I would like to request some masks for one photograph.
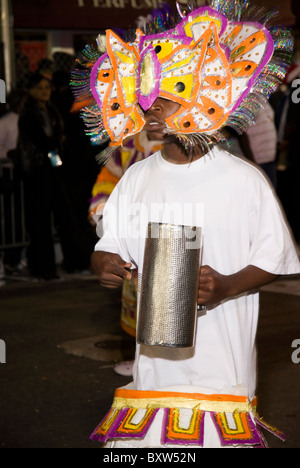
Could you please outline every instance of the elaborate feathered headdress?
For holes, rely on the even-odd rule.
[[[106,31],[106,52],[100,55],[99,50],[87,46],[78,60],[79,67],[72,73],[72,84],[76,98],[88,102],[82,112],[91,140],[96,143],[108,143],[111,149],[121,145],[124,139],[141,131],[145,123],[143,111],[147,111],[158,96],[177,102],[181,105],[179,110],[166,120],[166,132],[174,134],[185,144],[218,142],[223,138],[221,130],[225,125],[240,133],[251,125],[264,99],[274,92],[285,76],[293,50],[293,39],[289,29],[269,26],[272,13],[264,13],[260,7],[251,6],[248,0],[211,0],[209,6],[199,8],[185,15],[178,9],[180,21],[176,26],[161,32],[149,34],[137,30],[133,41],[125,42],[111,30]],[[107,151],[102,156],[103,163],[109,155]]]

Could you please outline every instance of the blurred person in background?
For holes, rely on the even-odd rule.
[[[273,109],[269,103],[265,101],[264,106],[259,111],[255,120],[255,124],[248,128],[246,132],[240,136],[239,141],[242,150],[245,157],[254,162],[264,171],[275,188],[277,187],[277,173],[276,164],[277,142],[277,132],[274,119],[275,115]]]
[[[21,111],[24,104],[26,93],[22,90],[15,89],[9,94],[7,98],[7,108],[5,113],[0,119],[0,160],[4,161],[8,161],[9,157],[9,152],[15,150],[17,144],[18,136],[18,127],[19,115]]]
[[[289,223],[298,246],[300,246],[300,159],[298,139],[300,128],[299,95],[300,97],[300,65],[297,61],[291,67],[282,86],[279,89],[276,95],[272,96],[271,103],[275,111],[275,120],[278,134],[277,143],[277,162],[278,194],[288,219]]]
[[[0,149],[1,179],[1,191],[3,198],[3,212],[0,212],[4,222],[5,242],[11,243],[14,237],[17,241],[20,237],[21,209],[21,189],[19,177],[14,170],[11,159],[17,146],[18,134],[18,126],[19,116],[25,100],[26,94],[24,90],[13,89],[7,97],[7,101],[5,111],[0,120]],[[8,274],[17,271],[20,267],[22,248],[11,245],[10,248],[0,252],[0,281],[2,277],[2,286],[4,283],[4,277]],[[0,239],[0,244],[3,244],[4,239]],[[15,229],[13,233],[13,224]]]
[[[65,141],[64,139],[64,150],[62,155],[63,165],[63,174],[65,185],[72,203],[76,208],[75,214],[81,230],[86,236],[90,251],[90,255],[93,252],[96,239],[95,233],[88,220],[89,212],[89,201],[93,186],[96,180],[99,171],[99,167],[95,156],[99,153],[99,148],[91,145],[89,137],[86,135],[83,122],[78,110],[73,107],[74,101],[74,97],[69,85],[70,81],[70,73],[62,69],[54,71],[53,78],[53,83],[54,87],[51,97],[51,101],[58,110],[63,120]]]
[[[27,254],[29,272],[33,276],[43,280],[49,280],[57,278],[56,263],[53,234],[53,228],[56,227],[63,253],[63,266],[68,271],[81,270],[89,267],[89,252],[86,247],[86,243],[78,226],[74,212],[74,208],[69,199],[62,175],[62,157],[64,137],[62,120],[57,110],[50,101],[52,89],[52,82],[44,76],[37,73],[32,76],[29,83],[29,96],[20,115],[18,144],[15,158],[15,162],[22,175],[24,183],[26,228],[29,236],[29,246]]]

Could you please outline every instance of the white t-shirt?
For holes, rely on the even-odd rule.
[[[259,170],[248,162],[215,148],[202,158],[184,165],[172,164],[163,159],[160,151],[129,168],[109,198],[104,211],[104,234],[95,249],[117,253],[126,261],[131,262],[142,271],[146,232],[148,221],[157,221],[201,226],[204,230],[203,245],[203,265],[208,265],[222,274],[227,275],[237,272],[250,264],[274,274],[291,274],[300,273],[300,264],[288,228],[269,184]],[[149,390],[172,386],[192,386],[196,392],[242,394],[251,398],[255,395],[256,379],[256,366],[255,343],[259,305],[257,292],[251,292],[226,301],[214,308],[208,308],[205,314],[199,314],[194,348],[178,349],[137,345],[133,387],[139,390]]]

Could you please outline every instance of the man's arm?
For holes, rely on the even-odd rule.
[[[236,296],[240,294],[263,286],[273,281],[277,276],[251,265],[250,265],[240,271],[231,275],[222,275],[208,266],[203,266],[200,270],[198,292],[198,304],[207,306],[214,305],[225,299]]]
[[[101,251],[96,251],[92,253],[91,261],[91,265],[93,270],[99,281],[100,285],[109,288],[116,288],[122,285],[124,279],[131,279],[132,274],[129,270],[131,266],[131,263],[127,263],[117,254]]]

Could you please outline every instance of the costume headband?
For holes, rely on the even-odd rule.
[[[76,98],[87,102],[82,114],[92,141],[97,144],[108,142],[111,149],[123,144],[124,139],[141,131],[145,123],[144,114],[159,96],[180,104],[180,109],[166,120],[167,132],[175,134],[182,141],[192,144],[196,141],[215,142],[222,140],[221,128],[228,126],[241,133],[254,122],[256,114],[263,101],[273,93],[286,74],[293,49],[293,40],[289,31],[283,28],[267,28],[270,13],[261,20],[261,9],[251,8],[248,0],[211,0],[210,6],[199,8],[185,16],[179,11],[181,18],[179,24],[172,29],[149,35],[137,29],[134,41],[126,43],[111,30],[106,31],[106,52],[100,56],[99,52],[87,46],[78,62],[86,68],[73,70],[72,83]]]

